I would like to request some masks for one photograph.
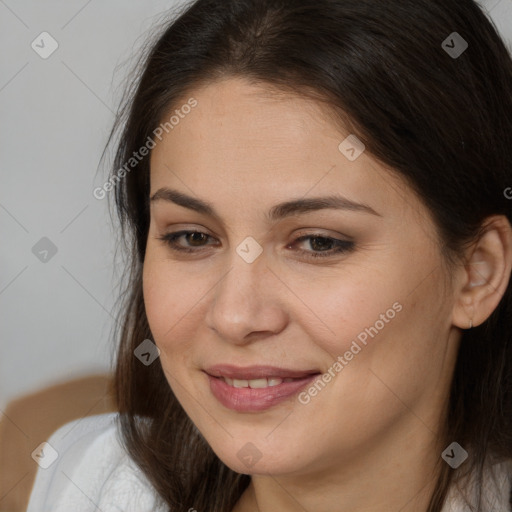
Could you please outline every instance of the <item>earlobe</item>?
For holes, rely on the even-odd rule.
[[[475,314],[475,306],[472,297],[469,295],[465,295],[465,303],[463,307],[462,312],[463,317],[460,322],[462,324],[455,324],[459,327],[463,329],[471,329],[475,326],[474,322]]]
[[[486,321],[499,304],[509,284],[512,265],[512,229],[507,218],[503,216],[493,216],[487,220],[485,230],[478,241],[468,252],[468,258],[464,266],[462,284],[459,289],[453,313],[453,324],[462,329],[466,329],[480,325]]]

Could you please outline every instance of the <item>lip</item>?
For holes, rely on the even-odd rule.
[[[260,412],[275,406],[299,393],[301,389],[309,385],[319,376],[320,372],[313,370],[305,371],[285,369],[267,366],[256,366],[243,368],[226,365],[211,367],[205,372],[208,378],[211,392],[220,403],[227,408],[239,412]],[[248,380],[266,377],[283,378],[293,378],[297,380],[263,388],[236,388],[227,384],[221,377],[222,376],[230,378]]]

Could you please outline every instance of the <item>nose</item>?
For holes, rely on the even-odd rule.
[[[279,333],[285,328],[288,321],[288,316],[284,306],[283,296],[284,292],[282,284],[268,267],[264,251],[252,264],[246,261],[233,250],[233,257],[229,259],[230,266],[224,276],[213,289],[212,296],[206,315],[206,324],[222,339],[233,344],[242,345]]]

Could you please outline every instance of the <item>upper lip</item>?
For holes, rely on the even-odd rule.
[[[249,380],[263,378],[301,378],[320,373],[318,370],[295,370],[265,365],[261,365],[241,367],[225,364],[220,364],[206,368],[205,372],[210,375],[216,377],[225,377],[242,380]]]

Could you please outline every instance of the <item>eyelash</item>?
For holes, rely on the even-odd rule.
[[[327,251],[311,251],[299,250],[300,253],[311,259],[324,258],[338,254],[351,252],[354,248],[355,244],[351,241],[341,240],[316,234],[302,236],[293,241],[294,244],[309,239],[317,239],[326,240],[332,242],[336,245],[336,249],[331,249]],[[201,234],[211,238],[210,235],[199,231],[191,231],[183,230],[177,232],[171,233],[158,237],[157,238],[165,243],[171,250],[183,253],[194,253],[198,252],[196,249],[181,247],[176,242],[181,236],[192,234]]]

